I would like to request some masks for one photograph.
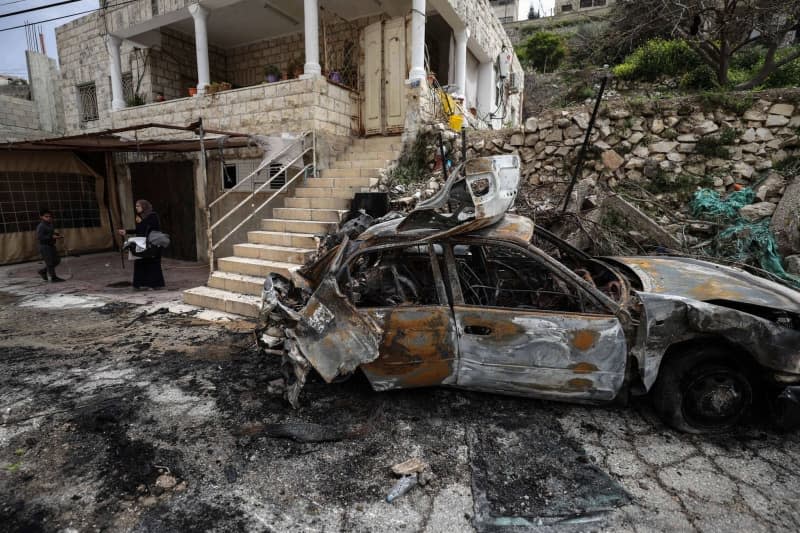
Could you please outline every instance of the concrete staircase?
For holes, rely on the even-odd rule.
[[[261,220],[259,230],[248,232],[248,242],[234,245],[234,256],[220,258],[217,262],[217,270],[212,273],[206,286],[197,287],[184,291],[184,303],[250,317],[257,316],[263,282],[270,272],[275,272],[287,276],[306,261],[316,250],[315,236],[334,231],[349,209],[351,200],[356,192],[366,192],[377,183],[379,170],[398,157],[402,148],[399,136],[356,139],[343,154],[316,178],[309,178],[286,198],[284,206],[273,209],[273,218]]]

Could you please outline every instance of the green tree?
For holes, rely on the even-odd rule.
[[[777,70],[800,57],[800,50],[780,56],[776,54],[791,32],[800,30],[800,0],[686,0],[679,2],[671,0],[619,0],[613,9],[610,27],[614,29],[613,38],[621,42],[636,42],[642,35],[651,36],[665,33],[671,37],[684,39],[705,63],[713,70],[720,86],[728,86],[730,81],[729,73],[733,56],[748,47],[756,45],[762,46],[765,51],[764,62],[747,79],[738,81],[734,88],[740,90],[750,89],[762,83]]]
[[[533,34],[522,46],[523,58],[526,64],[542,72],[552,71],[557,68],[566,55],[566,47],[564,41],[560,35],[550,32],[540,31]]]

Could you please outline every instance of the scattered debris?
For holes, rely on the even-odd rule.
[[[417,485],[418,480],[416,473],[411,475],[406,475],[400,478],[390,490],[386,497],[386,501],[390,503],[404,495]]]
[[[414,457],[401,463],[395,464],[392,468],[393,473],[400,476],[405,476],[413,474],[418,474],[428,469],[429,465],[421,459],[416,457]]]

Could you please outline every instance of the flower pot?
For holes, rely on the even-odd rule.
[[[269,83],[273,83],[278,81],[279,79],[280,78],[276,75],[274,74],[270,74],[266,75],[266,81]]]
[[[195,87],[192,87],[188,88],[188,95],[191,96],[196,96],[197,90],[197,88]]]

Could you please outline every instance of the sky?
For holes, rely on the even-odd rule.
[[[73,3],[8,17],[0,18],[0,74],[27,78],[27,71],[25,57],[27,42],[24,28],[2,31],[2,30],[27,23],[37,23],[44,20],[65,16],[98,8],[99,0],[80,0]],[[55,35],[55,28],[84,15],[76,15],[49,22],[42,22],[40,26],[45,39],[45,50],[50,57],[57,58]],[[64,0],[0,0],[0,15],[60,2]],[[531,4],[541,13],[551,14],[554,0],[521,0],[519,18],[526,18]]]

